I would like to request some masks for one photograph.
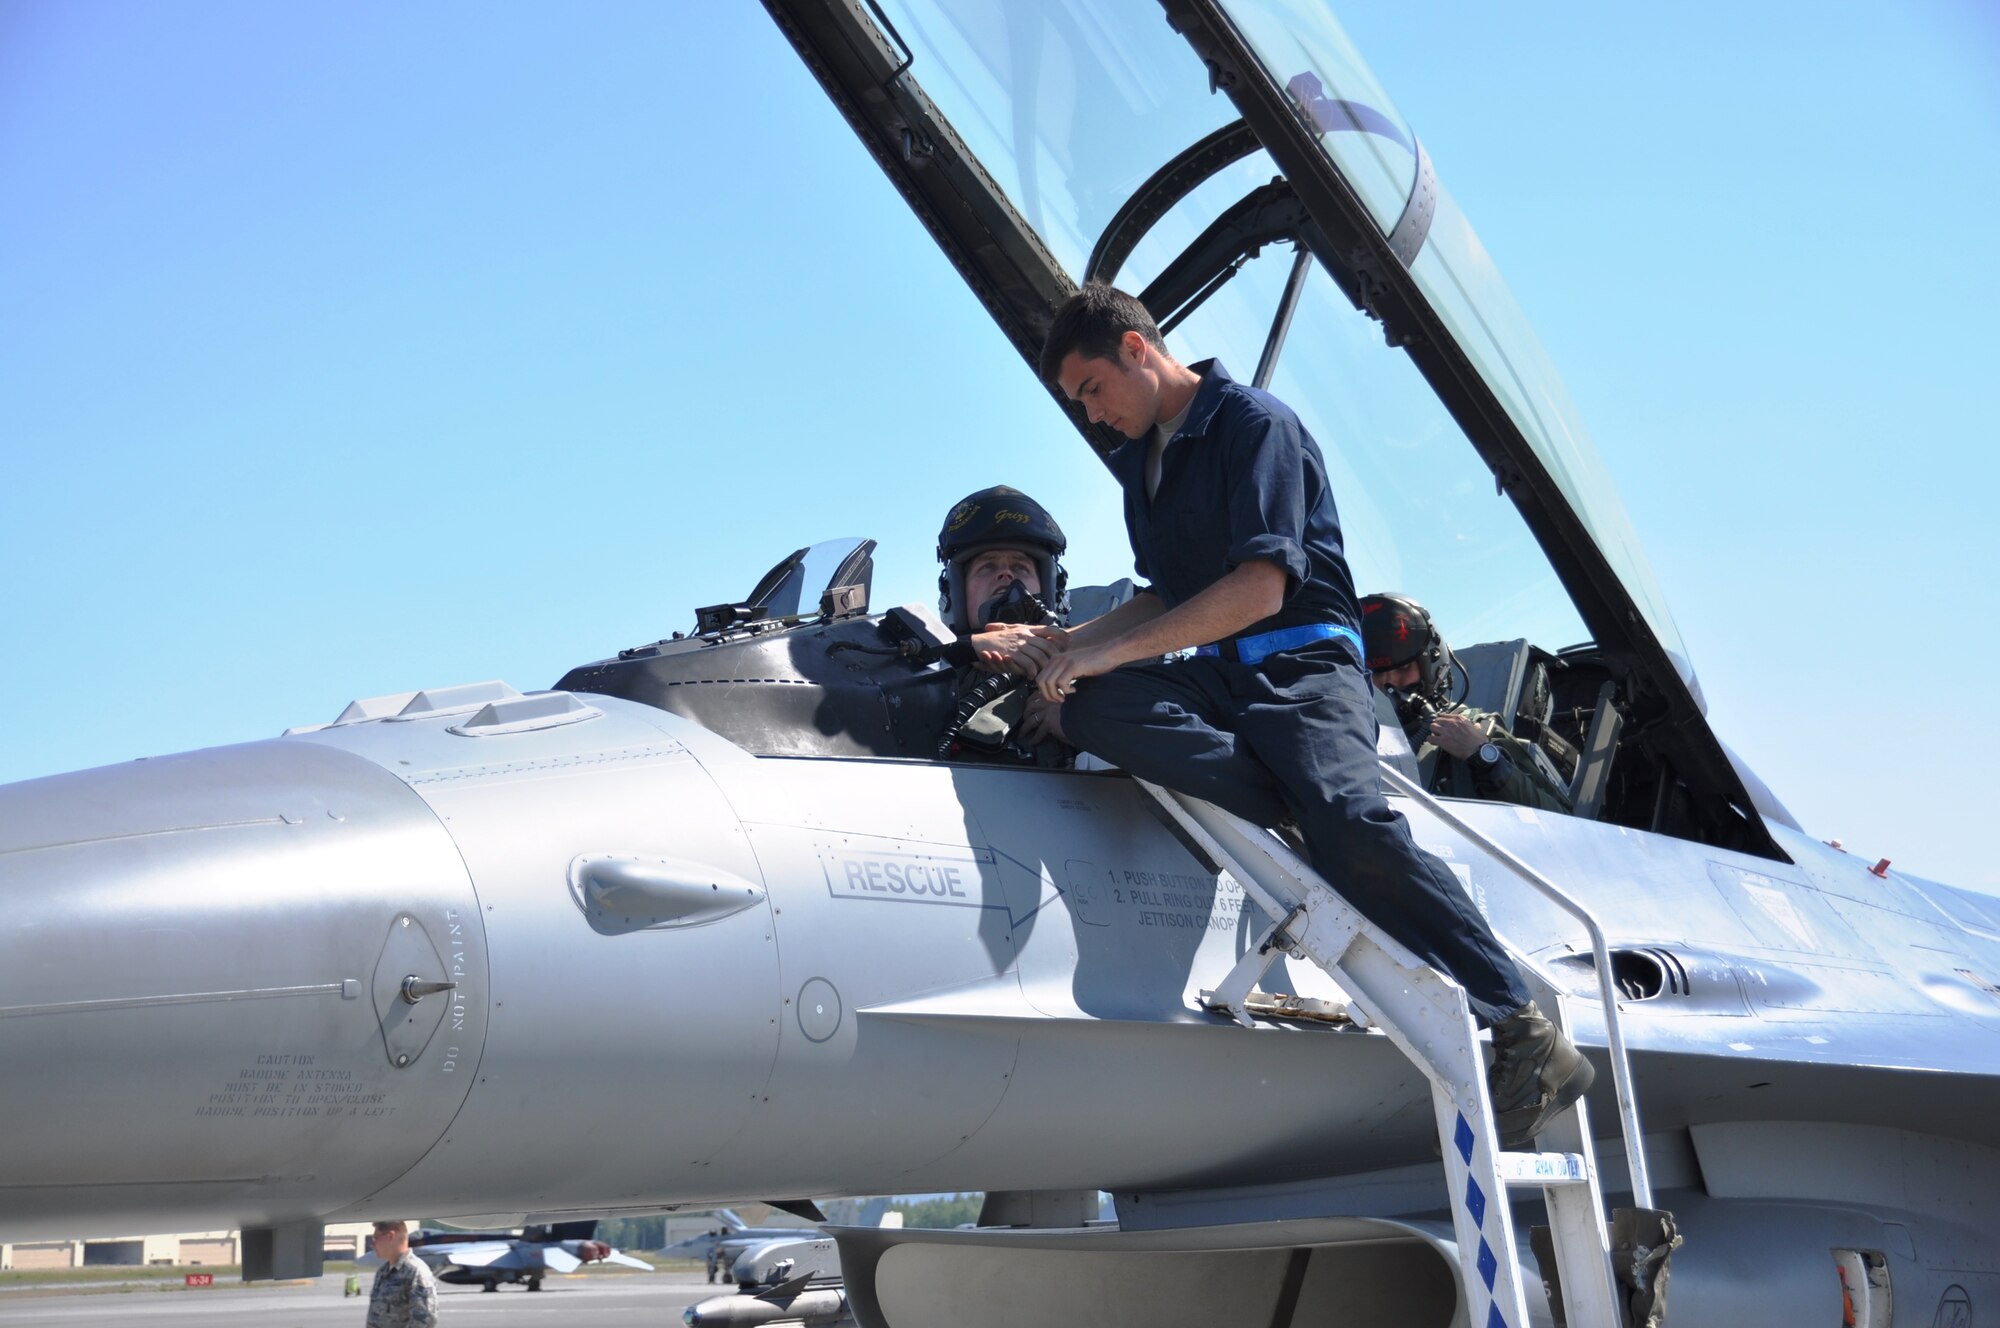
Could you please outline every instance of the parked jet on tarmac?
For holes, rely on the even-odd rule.
[[[22,782],[0,794],[0,1237],[242,1224],[250,1277],[315,1272],[320,1225],[382,1212],[579,1214],[733,1202],[748,1196],[987,1190],[995,1222],[976,1232],[841,1232],[846,1291],[863,1323],[1453,1324],[1478,1292],[1461,1281],[1434,1120],[1426,1081],[1376,1027],[1278,1016],[1245,1030],[1202,1000],[1274,923],[1121,772],[954,766],[931,756],[954,699],[950,671],[923,661],[924,615],[866,613],[868,545],[800,550],[749,596],[702,611],[695,632],[607,654],[536,693],[489,681],[371,697],[284,737]],[[1573,1031],[1601,1061],[1609,1038],[1580,925],[1519,884],[1490,844],[1568,887],[1608,932],[1653,1183],[1688,1237],[1672,1279],[1676,1320],[1718,1328],[1779,1323],[1967,1323],[1999,1311],[2000,902],[1848,857],[1807,834],[1710,728],[1693,668],[1621,507],[1548,362],[1425,152],[1331,19],[1312,7],[1239,0],[1085,3],[766,0],[776,21],[1014,345],[1031,361],[1055,304],[1086,276],[1139,290],[1184,362],[1215,353],[1281,391],[1326,446],[1352,552],[1488,648],[1464,652],[1472,703],[1555,731],[1579,753],[1576,816],[1482,803],[1398,804],[1527,964],[1574,1000]],[[1317,969],[1282,957],[1262,985],[1279,1012],[1343,997]],[[1116,1196],[1115,1230],[1053,1217],[1101,1188]],[[617,1148],[550,1148],[580,1117]],[[1636,1160],[1604,1148],[1612,1189]],[[1590,1105],[1611,1121],[1609,1074]]]
[[[662,1251],[663,1255],[709,1260],[713,1250],[722,1249],[727,1253],[725,1268],[734,1263],[734,1258],[752,1245],[767,1241],[821,1236],[822,1228],[816,1225],[748,1225],[732,1208],[715,1209],[718,1225],[700,1234],[686,1238]]]
[[[609,1262],[650,1271],[653,1266],[595,1239],[594,1219],[527,1227],[517,1236],[507,1233],[419,1230],[410,1235],[411,1250],[432,1267],[442,1282],[481,1286],[483,1291],[494,1292],[501,1283],[522,1283],[530,1292],[541,1290],[543,1279],[548,1272],[567,1273],[594,1262]]]

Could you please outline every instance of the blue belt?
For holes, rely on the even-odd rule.
[[[1268,656],[1321,640],[1338,638],[1353,645],[1357,660],[1366,659],[1360,635],[1353,628],[1327,623],[1311,623],[1254,635],[1239,637],[1197,647],[1192,653],[1197,656],[1216,656],[1255,666]]]

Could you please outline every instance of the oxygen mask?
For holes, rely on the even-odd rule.
[[[992,624],[1011,624],[1040,625],[1050,622],[1050,615],[1046,604],[1019,581],[1010,581],[1003,589],[980,605],[972,619],[973,631]]]
[[[1413,690],[1391,687],[1386,689],[1397,717],[1413,748],[1421,747],[1428,739],[1433,722],[1439,712],[1424,694]]]

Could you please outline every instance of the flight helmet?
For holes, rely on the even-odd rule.
[[[938,535],[937,556],[943,567],[939,579],[939,613],[955,632],[971,633],[980,606],[965,604],[965,567],[979,553],[1001,548],[1022,550],[1035,561],[1041,588],[1039,598],[1056,621],[1067,617],[1066,572],[1059,561],[1068,544],[1061,528],[1039,503],[1012,487],[1001,485],[977,491],[950,508]]]
[[[1413,691],[1439,706],[1450,701],[1452,654],[1424,606],[1405,596],[1373,593],[1360,599],[1361,629],[1368,670],[1395,669],[1413,661],[1418,664],[1419,678]]]

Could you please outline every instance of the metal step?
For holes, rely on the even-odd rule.
[[[1281,954],[1318,965],[1350,996],[1346,1011],[1354,1023],[1378,1027],[1426,1074],[1431,1086],[1450,1195],[1469,1324],[1482,1328],[1526,1328],[1526,1280],[1513,1227],[1508,1188],[1539,1186],[1548,1209],[1567,1321],[1578,1328],[1621,1328],[1586,1106],[1580,1101],[1536,1141],[1554,1151],[1510,1152],[1499,1150],[1480,1039],[1463,990],[1369,923],[1276,836],[1199,799],[1139,781],[1183,832],[1213,858],[1271,918],[1276,918],[1215,989],[1200,993],[1205,1006],[1250,1027],[1259,1003],[1252,991]],[[1538,1003],[1560,1027],[1565,1023],[1562,995],[1524,964]]]
[[[1500,1180],[1509,1187],[1590,1184],[1588,1161],[1581,1154],[1552,1152],[1501,1152],[1495,1155],[1495,1168]]]

